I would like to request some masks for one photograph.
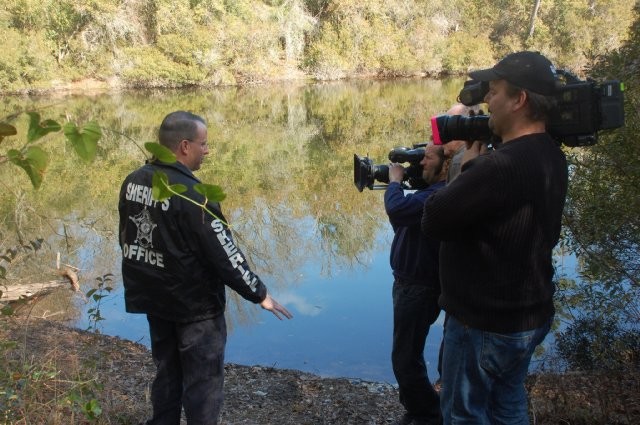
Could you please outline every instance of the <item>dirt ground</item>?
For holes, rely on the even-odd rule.
[[[397,391],[393,386],[348,379],[329,379],[297,371],[255,366],[227,364],[225,368],[225,401],[219,425],[259,424],[389,424],[401,416],[402,408],[397,399]],[[121,339],[68,328],[58,323],[41,319],[3,319],[0,323],[0,339],[4,341],[16,341],[17,345],[11,354],[26,359],[30,365],[40,361],[61,371],[57,378],[60,382],[77,380],[80,375],[84,380],[93,379],[104,386],[97,396],[107,423],[136,424],[143,421],[149,412],[148,387],[154,375],[154,368],[149,350],[142,345]]]
[[[53,321],[31,318],[3,318],[0,322],[0,342],[15,342],[13,348],[2,351],[6,364],[16,360],[30,367],[32,380],[45,375],[43,371],[54,371],[49,376],[50,382],[37,386],[41,394],[32,397],[29,413],[37,419],[37,406],[48,406],[51,398],[60,400],[80,382],[97,384],[90,393],[96,398],[102,410],[98,424],[139,424],[149,413],[148,387],[155,371],[147,347],[130,341],[69,328]],[[228,364],[225,369],[225,401],[219,425],[253,424],[308,425],[333,424],[339,425],[358,424],[377,425],[393,423],[404,412],[398,401],[397,389],[390,385],[349,379],[324,378],[298,371]],[[615,375],[547,374],[530,377],[527,385],[530,394],[531,420],[534,424],[640,424],[640,388],[638,372]],[[79,413],[72,418],[49,423],[87,423]],[[39,423],[25,420],[18,423]]]

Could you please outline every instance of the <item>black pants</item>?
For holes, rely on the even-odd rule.
[[[157,368],[151,391],[151,400],[153,408],[153,416],[146,425],[179,425],[183,406],[188,425],[216,425],[223,401],[224,355],[227,334],[224,313],[214,318],[190,323],[178,323],[164,320],[148,315],[153,360]]]
[[[399,397],[408,414],[427,423],[439,423],[440,419],[439,397],[433,388],[429,379],[423,353],[430,326],[434,323],[439,314],[438,299],[439,291],[435,290],[424,285],[414,284],[405,284],[396,280],[393,286],[393,300],[394,322],[392,357],[392,365],[399,387]]]

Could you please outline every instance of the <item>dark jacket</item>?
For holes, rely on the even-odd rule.
[[[425,237],[420,230],[421,219],[425,201],[434,193],[445,186],[445,181],[433,184],[424,189],[405,195],[402,186],[398,183],[390,183],[385,192],[384,201],[387,214],[395,233],[391,248],[390,263],[395,278],[405,283],[426,285],[439,291],[439,285],[438,269],[439,241],[433,238]]]
[[[251,271],[244,255],[236,246],[226,225],[218,203],[208,203],[206,207],[219,218],[214,218],[200,207],[176,195],[162,202],[152,200],[152,177],[155,171],[161,171],[167,175],[170,184],[182,184],[188,189],[183,195],[201,204],[205,198],[193,189],[193,185],[200,182],[189,169],[180,163],[167,164],[156,162],[145,165],[129,175],[122,185],[119,202],[119,240],[123,255],[122,265],[126,310],[131,313],[145,313],[171,321],[186,322],[207,319],[223,313],[225,306],[225,284],[248,300],[257,304],[266,297],[266,289],[258,276]]]
[[[524,136],[505,143],[489,154],[480,156],[466,163],[461,174],[451,183],[431,197],[425,204],[422,228],[426,235],[441,239],[440,270],[442,290],[440,304],[443,309],[461,322],[474,328],[492,332],[511,333],[535,329],[544,325],[554,315],[553,250],[560,237],[562,215],[568,183],[567,161],[564,154],[548,134],[541,133]]]

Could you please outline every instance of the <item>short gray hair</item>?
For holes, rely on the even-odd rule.
[[[160,143],[174,152],[177,148],[179,143],[183,140],[192,140],[196,137],[198,127],[197,122],[207,125],[205,120],[201,117],[190,112],[184,111],[176,111],[167,115],[163,120],[161,124],[158,136]]]

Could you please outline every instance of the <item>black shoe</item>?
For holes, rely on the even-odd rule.
[[[399,420],[393,423],[393,425],[412,425],[413,423],[413,418],[407,413],[405,413]]]
[[[423,419],[414,417],[408,413],[405,413],[398,421],[394,422],[394,424],[392,425],[431,425],[435,422]],[[435,423],[437,424],[438,423],[442,423],[439,421]]]

